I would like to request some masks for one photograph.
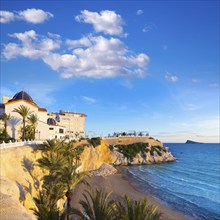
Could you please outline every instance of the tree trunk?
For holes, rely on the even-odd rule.
[[[23,119],[23,124],[22,137],[22,141],[24,141],[25,137],[25,119]]]
[[[71,199],[73,195],[73,194],[69,188],[68,190],[65,195],[66,195],[67,199],[67,220],[70,220],[69,212],[69,208],[71,207],[70,201],[71,203]]]
[[[5,120],[4,129],[4,137],[6,140],[7,136],[7,122]]]

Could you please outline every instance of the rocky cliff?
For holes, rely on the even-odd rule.
[[[100,145],[96,147],[89,146],[85,147],[85,148],[81,156],[81,164],[80,170],[82,171],[98,169],[103,163],[108,163],[114,165],[134,165],[149,164],[158,163],[171,162],[176,160],[176,159],[167,148],[163,147],[163,144],[159,141],[152,138],[141,137],[137,138],[130,137],[122,137],[118,138],[111,138],[102,140]],[[137,152],[136,156],[132,158],[127,157],[123,154],[123,150],[119,150],[117,146],[123,146],[125,149],[129,147],[133,148],[132,144],[136,143],[146,143],[147,145],[146,150],[142,150],[142,152]]]
[[[1,197],[0,202],[0,215],[2,219],[26,219],[30,220],[36,219],[29,214],[33,214],[29,209],[34,207],[33,196],[36,196],[37,191],[40,186],[40,180],[42,176],[42,172],[37,166],[33,166],[35,161],[40,155],[32,152],[34,148],[28,146],[12,148],[1,150],[0,155],[1,166],[0,185],[1,185],[0,192]]]
[[[34,166],[37,159],[41,157],[40,153],[34,153],[32,147],[28,146],[20,147],[0,150],[1,173],[0,178],[0,215],[2,219],[35,219],[29,209],[34,207],[33,197],[35,197],[41,185],[41,179],[43,175],[42,171],[38,166]],[[166,162],[174,161],[175,159],[169,151],[163,147],[162,143],[156,140],[147,138],[116,138],[111,139],[106,139],[102,140],[100,145],[96,147],[91,146],[86,140],[75,144],[84,146],[84,149],[81,155],[80,161],[81,163],[80,170],[83,171],[95,170],[101,167],[101,171],[97,173],[108,173],[107,165],[102,166],[103,164],[122,165],[130,165],[146,164]],[[133,158],[127,157],[123,153],[123,148],[117,146],[123,146],[131,144],[140,142],[147,143],[147,147],[145,151],[137,153]],[[60,208],[63,205],[63,201],[60,201]]]

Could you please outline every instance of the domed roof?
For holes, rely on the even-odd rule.
[[[34,102],[30,95],[24,91],[19,91],[21,92],[16,93],[10,101],[21,100],[25,100],[29,102]]]
[[[55,119],[51,118],[48,118],[47,120],[47,124],[50,125],[56,125],[56,123]]]

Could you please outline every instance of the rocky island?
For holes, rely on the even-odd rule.
[[[185,144],[203,144],[203,143],[190,140],[187,140]]]

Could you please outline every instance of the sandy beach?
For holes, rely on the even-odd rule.
[[[147,197],[149,204],[152,204],[157,206],[159,211],[163,214],[162,215],[161,219],[168,220],[183,220],[188,219],[187,217],[170,209],[163,205],[154,198],[151,196],[143,192],[139,191],[132,184],[132,179],[128,176],[126,175],[124,170],[122,169],[117,169],[120,171],[116,174],[112,175],[106,177],[98,176],[87,178],[86,179],[91,186],[95,189],[96,188],[100,189],[101,188],[106,192],[107,192],[111,191],[112,193],[110,197],[110,199],[121,199],[125,194],[129,196],[131,198],[135,200],[143,199]],[[75,187],[73,197],[71,201],[71,206],[75,207],[76,208],[80,208],[79,202],[83,197],[82,195],[83,191],[88,187],[84,184],[80,184]]]

